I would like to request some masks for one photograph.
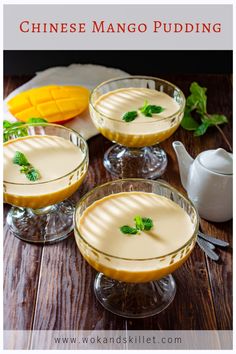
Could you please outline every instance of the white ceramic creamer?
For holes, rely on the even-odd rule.
[[[181,142],[175,141],[173,145],[178,161],[181,181],[183,186],[186,190],[189,198],[197,208],[200,216],[205,219],[210,221],[219,222],[230,220],[233,212],[232,208],[233,190],[233,154],[232,154],[221,148],[214,150],[208,150],[204,151],[197,156],[195,160],[190,156]]]

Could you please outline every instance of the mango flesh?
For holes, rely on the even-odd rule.
[[[23,122],[27,122],[30,117],[44,118],[51,123],[62,122],[70,119],[82,113],[88,106],[90,92],[87,88],[80,86],[62,86],[50,85],[31,89],[18,94],[7,102],[9,110],[14,117]]]

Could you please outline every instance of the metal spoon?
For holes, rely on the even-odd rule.
[[[200,248],[206,253],[209,258],[215,261],[218,261],[220,257],[219,256],[218,254],[214,252],[212,247],[210,245],[209,247],[209,242],[208,242],[203,239],[199,237],[197,238],[197,242]]]
[[[229,243],[217,238],[211,236],[203,233],[200,231],[198,231],[198,236],[203,239],[215,245],[222,247],[228,247],[229,245]]]

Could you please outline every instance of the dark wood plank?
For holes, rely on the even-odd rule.
[[[217,320],[217,328],[220,330],[231,330],[233,325],[232,320],[233,307],[232,288],[232,246],[233,242],[232,233],[232,221],[224,223],[208,223],[204,220],[201,220],[201,225],[203,232],[213,235],[228,242],[230,245],[230,247],[226,249],[222,248],[217,248],[217,252],[220,256],[220,261],[216,263],[207,258],[207,264],[209,275],[211,289],[213,297],[214,306]]]
[[[16,238],[9,232],[7,224],[5,224],[4,229],[4,292],[3,296],[4,304],[4,330],[28,330],[32,328],[34,318],[34,314],[40,265],[42,252],[42,248],[22,242]],[[27,81],[27,78],[17,80],[9,78],[5,80],[4,93],[6,97],[9,93],[14,89],[25,81]],[[7,214],[10,208],[9,206],[5,205],[4,210],[5,217],[3,222],[5,223]]]
[[[37,246],[27,244],[17,239],[11,234],[7,228],[5,229],[4,248],[4,329],[8,330],[12,329],[16,330],[25,329],[31,329],[33,321],[39,275],[39,271],[41,259],[42,248]]]

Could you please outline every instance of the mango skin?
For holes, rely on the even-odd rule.
[[[7,102],[8,108],[11,114],[20,121],[27,122],[29,118],[35,117],[38,118],[45,118],[50,123],[64,122],[82,113],[88,107],[90,91],[86,88],[81,86],[66,86],[50,85],[31,89],[20,93],[15,96]]]

